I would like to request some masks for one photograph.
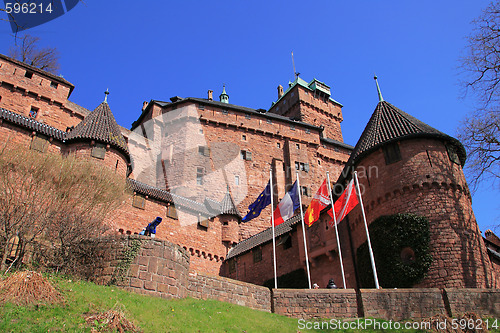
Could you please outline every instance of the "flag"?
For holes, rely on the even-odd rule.
[[[279,204],[274,212],[274,227],[284,222],[293,216],[294,210],[300,207],[298,190],[297,187],[297,182],[295,182],[292,187],[285,195]]]
[[[258,217],[263,209],[268,206],[271,202],[271,192],[270,183],[269,181],[266,187],[263,192],[259,195],[255,202],[254,202],[248,207],[249,211],[246,216],[242,219],[243,222],[247,222],[254,218]]]
[[[329,198],[327,185],[326,178],[320,187],[318,191],[312,200],[310,204],[305,213],[304,222],[310,227],[314,222],[318,220],[320,215],[321,210],[330,204],[330,200]]]
[[[334,204],[336,215],[336,222],[339,223],[359,202],[356,193],[355,189],[354,180],[351,180],[342,194],[339,198]],[[332,218],[330,222],[330,226],[333,226],[333,218],[332,209],[327,212]]]

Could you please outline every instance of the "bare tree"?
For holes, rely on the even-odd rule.
[[[59,67],[59,54],[56,48],[41,48],[38,46],[40,38],[27,34],[22,37],[16,37],[16,45],[9,50],[9,56],[30,65],[55,74]]]
[[[468,43],[465,56],[461,59],[462,77],[462,85],[465,89],[465,93],[471,92],[477,99],[477,108],[472,114],[465,118],[458,130],[458,136],[467,150],[469,156],[466,171],[473,186],[473,190],[477,189],[479,183],[487,179],[492,181],[495,187],[499,184],[500,178],[500,67],[500,1],[496,0],[487,7],[477,19],[473,21],[474,26],[472,34],[468,38]]]
[[[0,230],[2,261],[0,265],[0,272],[6,269],[6,260],[8,255],[9,243],[12,239],[18,237],[21,257],[27,247],[34,244],[45,244],[56,257],[67,258],[68,246],[83,239],[97,236],[103,232],[103,219],[122,202],[126,194],[124,179],[105,167],[84,159],[47,153],[43,154],[35,151],[19,148],[6,150],[0,152]]]

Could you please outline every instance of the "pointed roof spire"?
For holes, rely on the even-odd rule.
[[[108,144],[124,152],[127,156],[129,155],[128,146],[112,113],[109,106],[105,100],[79,123],[71,132],[67,133],[66,138],[67,142],[76,141],[95,140],[95,141]]]
[[[228,105],[229,101],[229,96],[226,92],[225,88],[225,84],[223,84],[223,90],[220,96],[219,95],[220,102],[227,103]]]
[[[240,218],[241,218],[241,216],[238,210],[235,205],[229,190],[229,184],[227,187],[227,191],[225,195],[220,204],[221,206],[221,214],[232,215],[234,215]]]
[[[466,153],[461,143],[456,139],[441,132],[399,109],[386,101],[381,100],[377,105],[370,119],[350,156],[346,166],[353,164],[364,156],[387,143],[410,138],[423,137],[439,138],[444,140],[456,147],[462,165],[465,163]]]
[[[103,93],[105,94],[104,103],[107,103],[107,98],[109,94],[109,90],[107,87],[107,90]]]
[[[380,102],[384,101],[378,82],[377,77],[378,76],[374,75],[374,81],[375,79],[378,94],[379,102]]]

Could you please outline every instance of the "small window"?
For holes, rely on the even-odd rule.
[[[37,119],[36,118],[39,112],[39,108],[33,106],[32,105],[29,113],[29,117],[33,119]]]
[[[295,129],[295,125],[291,125],[290,128],[290,129],[294,131]]]
[[[256,263],[262,261],[262,250],[259,246],[258,248],[253,249],[253,262]]]
[[[202,134],[204,133],[202,128],[201,130],[200,128],[199,133]]]
[[[175,206],[171,204],[166,207],[166,216],[173,219],[178,219],[178,217],[177,210]]]
[[[222,114],[224,115],[228,115],[228,110],[222,110]]]
[[[451,161],[456,164],[461,165],[460,160],[456,151],[455,147],[447,145],[446,146],[447,151],[450,161]]]
[[[383,149],[386,164],[388,165],[397,162],[401,160],[401,156],[399,147],[398,143],[394,143],[384,146]]]
[[[299,162],[295,162],[295,169],[298,170],[300,169],[300,163]]]
[[[205,109],[205,106],[201,104],[198,104],[198,109],[203,110]]]
[[[311,133],[310,129],[306,129],[305,132],[306,134],[310,134]]]
[[[243,151],[243,149],[240,153],[240,157],[242,160],[246,160],[251,161],[252,159],[252,153],[248,151]]]
[[[272,124],[272,120],[271,119],[267,119],[266,121],[268,124]]]
[[[202,168],[197,168],[197,172],[196,179],[197,185],[203,185],[203,181],[204,169]]]
[[[298,143],[296,143],[296,149],[300,149],[300,144]]]
[[[251,116],[247,114],[245,116],[246,119],[251,119]]]
[[[318,165],[321,165],[321,160],[318,159]]]
[[[209,219],[207,217],[199,215],[198,218],[198,225],[206,229],[210,228],[209,227]]]
[[[95,158],[102,159],[106,158],[105,157],[106,152],[106,148],[104,144],[100,144],[98,143],[92,148],[91,152],[91,156]]]
[[[26,71],[25,73],[25,77],[31,79],[33,75],[33,72],[29,71]]]
[[[142,196],[137,194],[133,196],[132,206],[141,209],[145,209],[145,198]]]
[[[248,140],[247,139],[246,135],[242,135],[242,140],[244,141]]]
[[[302,195],[310,197],[311,196],[311,192],[310,188],[305,186],[301,186],[301,193]]]
[[[278,141],[277,146],[277,148],[281,148],[281,145]]]
[[[51,82],[50,86],[55,89],[59,88],[58,87],[58,83],[51,81]]]
[[[33,150],[35,150],[43,153],[44,152],[45,152],[48,146],[48,139],[46,136],[39,134],[37,134],[33,137],[30,148]]]
[[[235,176],[235,185],[240,185],[240,177],[239,176]]]
[[[229,260],[228,264],[229,268],[229,273],[233,273],[236,272],[237,264],[236,266],[236,261],[234,259],[230,259],[232,260]]]
[[[199,145],[198,150],[199,155],[209,157],[210,155],[210,148],[206,146],[200,146]]]

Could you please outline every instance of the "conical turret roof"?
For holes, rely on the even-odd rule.
[[[435,129],[387,102],[382,99],[377,105],[372,115],[359,140],[351,154],[350,160],[354,163],[370,152],[388,143],[405,139],[417,137],[431,137],[443,139],[455,147],[462,165],[464,165],[466,157],[466,153],[464,148],[458,140]]]
[[[71,132],[67,133],[66,138],[67,141],[93,140],[108,144],[116,148],[129,155],[127,144],[113,115],[107,102],[103,102],[82,120]]]
[[[241,218],[241,216],[233,200],[228,188],[226,193],[220,204],[221,206],[221,214],[232,215],[234,215],[240,218]]]

